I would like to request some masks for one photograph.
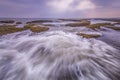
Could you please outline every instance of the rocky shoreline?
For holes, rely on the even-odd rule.
[[[114,23],[106,22],[104,22],[92,24],[90,19],[83,19],[79,20],[75,19],[77,20],[73,19],[59,19],[55,20],[35,20],[26,22],[26,23],[22,28],[21,26],[20,28],[16,26],[19,25],[23,24],[23,22],[11,20],[4,20],[2,21],[1,19],[0,24],[1,24],[0,27],[0,35],[3,35],[13,33],[22,31],[27,30],[29,30],[35,33],[43,32],[44,31],[48,31],[51,27],[56,26],[54,27],[59,27],[52,24],[43,24],[46,23],[51,23],[58,22],[58,23],[66,21],[74,21],[72,22],[67,23],[63,26],[70,28],[71,27],[76,28],[81,27],[85,27],[91,30],[96,31],[103,30],[100,28],[109,28],[113,30],[119,31],[120,29],[120,27],[117,27],[116,24],[118,25],[120,22],[120,20],[113,20],[109,19],[111,20],[105,19],[109,21],[114,21]],[[97,34],[92,34],[77,32],[77,35],[81,36],[85,38],[96,38],[101,36]],[[61,27],[62,29],[62,26]]]

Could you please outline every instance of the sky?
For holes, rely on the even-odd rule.
[[[19,18],[120,18],[120,0],[0,0],[0,17]]]

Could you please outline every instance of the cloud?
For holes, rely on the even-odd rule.
[[[77,6],[74,8],[77,10],[82,10],[95,9],[96,7],[96,5],[95,4],[90,1],[92,0],[81,0]]]
[[[29,0],[23,1],[24,0],[18,1],[14,0],[16,1],[12,0],[14,1],[4,0],[0,3],[0,17],[37,17],[35,18],[40,17],[41,17],[45,15],[45,11],[46,7],[43,6],[44,4],[43,5],[44,1],[38,2],[40,3],[35,2],[31,2],[34,0],[27,1]],[[47,13],[46,15],[48,15]]]
[[[53,11],[58,12],[62,12],[73,11],[84,10],[95,9],[96,7],[96,5],[90,0],[78,0],[76,4],[76,1],[74,0],[50,0],[52,1],[48,1],[47,5],[51,7]],[[73,6],[73,4],[74,4],[74,5]]]
[[[118,9],[114,8],[98,8],[100,9],[91,10],[89,13],[88,11],[85,13],[86,17],[93,18],[119,18],[120,16],[120,11]]]
[[[0,17],[29,17],[40,18],[38,17],[47,18],[61,18],[59,17],[68,18],[75,18],[92,17],[120,17],[120,10],[119,12],[120,7],[119,2],[120,4],[120,0],[89,0],[10,0],[1,0],[0,5]]]
[[[74,0],[52,0],[46,4],[51,7],[52,9],[53,7],[53,10],[60,12],[67,11],[65,10],[69,9],[70,5]]]

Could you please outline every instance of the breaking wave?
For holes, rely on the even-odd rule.
[[[41,35],[27,36],[22,37],[15,39],[13,39],[9,42],[1,41],[0,44],[0,80],[119,80],[120,78],[120,56],[118,50],[117,50],[111,46],[101,41],[93,39],[86,39],[78,36],[71,33],[67,33],[60,31],[56,31],[52,32],[48,32]]]

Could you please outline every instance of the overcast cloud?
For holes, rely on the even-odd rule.
[[[0,17],[18,17],[23,18],[21,17],[32,18],[85,18],[90,17],[88,18],[104,17],[108,18],[115,17],[119,17],[120,19],[120,0],[0,0]]]

